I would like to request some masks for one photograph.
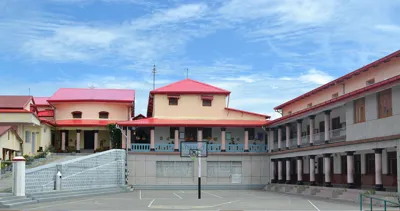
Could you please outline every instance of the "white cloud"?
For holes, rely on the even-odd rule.
[[[398,25],[389,24],[385,24],[383,25],[376,25],[375,28],[382,31],[387,32],[400,33],[400,26]]]
[[[301,81],[308,83],[312,83],[322,85],[327,83],[333,80],[335,78],[324,72],[314,69],[309,69],[307,73],[300,76],[299,79]]]

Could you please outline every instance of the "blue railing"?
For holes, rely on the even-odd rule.
[[[155,151],[160,152],[173,152],[174,150],[174,144],[155,144]]]
[[[265,144],[249,144],[249,152],[267,152],[267,145]]]
[[[150,144],[131,144],[131,151],[138,152],[149,152],[150,150]]]
[[[221,144],[208,144],[207,149],[208,147],[208,152],[220,152],[221,150]]]
[[[226,151],[229,152],[244,152],[244,144],[227,144],[226,147]]]
[[[361,211],[365,210],[363,208],[364,199],[367,199],[369,203],[369,210],[372,211],[373,209],[373,200],[380,202],[379,204],[383,206],[384,207],[384,211],[387,211],[387,207],[396,207],[400,206],[400,201],[396,202],[394,202],[383,199],[378,198],[363,194],[360,194],[359,200],[360,206],[360,211]]]

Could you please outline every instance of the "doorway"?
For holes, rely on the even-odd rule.
[[[361,182],[361,155],[359,154],[355,154],[354,157],[354,184],[356,188],[361,188],[362,183]]]
[[[94,131],[84,131],[84,149],[94,149]]]

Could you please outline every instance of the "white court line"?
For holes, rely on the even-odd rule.
[[[317,206],[313,204],[310,200],[307,201],[318,211],[320,211]]]
[[[201,191],[203,192],[210,195],[214,196],[218,198],[223,198],[223,197],[216,195],[205,191]]]
[[[148,206],[149,209],[153,203],[155,200],[156,199],[153,199]]]
[[[27,208],[23,210],[32,210],[46,208],[50,207],[57,206],[65,204],[71,204],[87,201],[94,200],[97,198],[90,198],[92,199],[87,199],[83,200],[70,202],[64,203],[59,203],[51,205],[38,207],[31,208]]]
[[[182,199],[182,197],[175,193],[173,193],[174,195],[181,199]]]
[[[180,190],[181,193],[186,193],[184,191]]]
[[[141,189],[139,193],[141,194],[139,194],[140,196],[140,201],[142,198],[142,194]]]
[[[237,201],[232,201],[223,203],[210,206],[207,206],[211,208],[212,207],[221,206],[222,205],[234,203],[239,201],[241,200],[235,200]]]

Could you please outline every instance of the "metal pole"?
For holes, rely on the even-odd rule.
[[[201,157],[198,157],[198,199],[201,199]]]

